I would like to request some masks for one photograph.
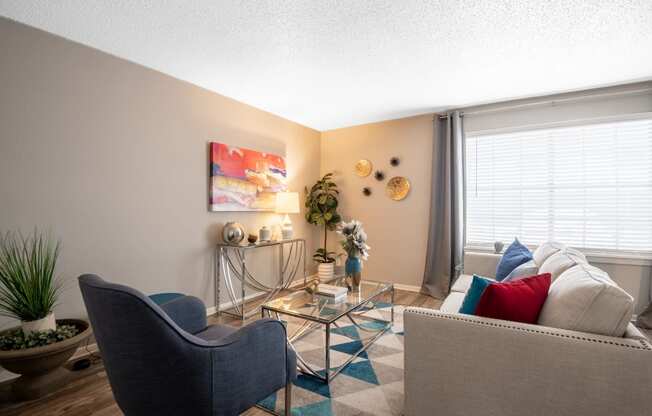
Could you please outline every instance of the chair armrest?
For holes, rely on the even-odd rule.
[[[296,378],[296,356],[288,349],[285,326],[279,321],[270,319],[261,319],[246,326],[222,339],[224,346],[215,348],[211,351],[213,370],[213,391],[220,392],[215,398],[215,407],[223,410],[225,414],[237,414],[258,402]]]
[[[418,308],[407,308],[404,315],[405,334],[405,414],[409,416],[425,414],[468,415],[495,415],[514,416],[526,414],[535,415],[639,415],[649,411],[649,392],[652,387],[652,347],[648,341],[640,338],[616,338],[539,326]]]
[[[160,305],[161,309],[180,327],[187,332],[194,334],[205,329],[207,325],[206,310],[204,303],[198,298],[191,296],[182,296]]]

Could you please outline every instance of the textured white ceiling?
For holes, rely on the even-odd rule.
[[[163,72],[319,130],[323,130],[429,112],[440,109],[652,78],[652,0],[440,0],[314,1],[244,0],[201,1],[73,0],[48,1],[20,0],[0,0],[0,14]]]

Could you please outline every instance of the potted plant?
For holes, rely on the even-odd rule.
[[[334,273],[335,253],[327,250],[327,239],[328,231],[334,231],[341,220],[341,216],[337,213],[339,191],[336,184],[332,180],[333,173],[327,173],[319,180],[314,184],[310,190],[306,189],[306,198],[305,202],[306,212],[305,217],[308,223],[324,228],[324,236],[323,247],[316,250],[313,258],[318,264],[318,280],[323,281],[332,279]]]
[[[362,262],[367,260],[370,248],[366,243],[367,239],[367,235],[362,227],[362,223],[356,220],[346,223],[342,223],[338,231],[344,238],[340,243],[347,254],[347,259],[345,265],[345,272],[347,277],[347,281],[350,280],[350,285],[354,290],[359,287],[361,280]]]
[[[9,232],[0,237],[0,315],[20,320],[21,326],[0,332],[0,364],[9,371],[22,375],[11,385],[15,399],[33,399],[46,394],[67,382],[68,371],[60,367],[74,354],[81,342],[90,336],[90,325],[84,320],[55,320],[53,309],[57,302],[61,289],[61,283],[55,274],[60,248],[59,242],[55,242],[35,230],[32,235],[25,237],[20,234]]]

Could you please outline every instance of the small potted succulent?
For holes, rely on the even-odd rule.
[[[20,320],[20,326],[0,332],[0,365],[10,371],[22,375],[11,385],[15,399],[33,399],[46,394],[67,382],[67,370],[60,368],[74,353],[81,342],[88,338],[91,332],[88,322],[74,319],[56,320],[53,312],[61,290],[61,281],[54,275],[61,246],[37,231],[27,237],[20,234],[9,232],[0,237],[0,315]]]
[[[353,220],[347,223],[345,222],[340,225],[338,233],[344,237],[340,242],[342,247],[347,254],[347,259],[345,265],[345,272],[348,280],[351,286],[355,291],[359,287],[361,280],[362,262],[367,260],[370,248],[366,243],[367,239],[367,235],[364,230],[361,221]]]
[[[336,185],[332,179],[333,173],[328,173],[314,184],[310,190],[306,189],[306,199],[305,201],[306,213],[305,217],[308,223],[324,228],[324,234],[323,247],[316,250],[312,259],[318,263],[318,280],[323,281],[332,279],[334,275],[335,257],[335,253],[327,250],[327,241],[328,231],[336,230],[337,226],[341,221],[341,217],[337,212],[339,192]]]

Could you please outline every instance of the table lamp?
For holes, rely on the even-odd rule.
[[[291,239],[293,235],[292,225],[288,214],[296,214],[300,212],[299,205],[299,196],[297,192],[278,192],[276,195],[276,205],[275,212],[279,214],[285,214],[283,219],[281,228],[282,232],[282,238],[285,240]]]

